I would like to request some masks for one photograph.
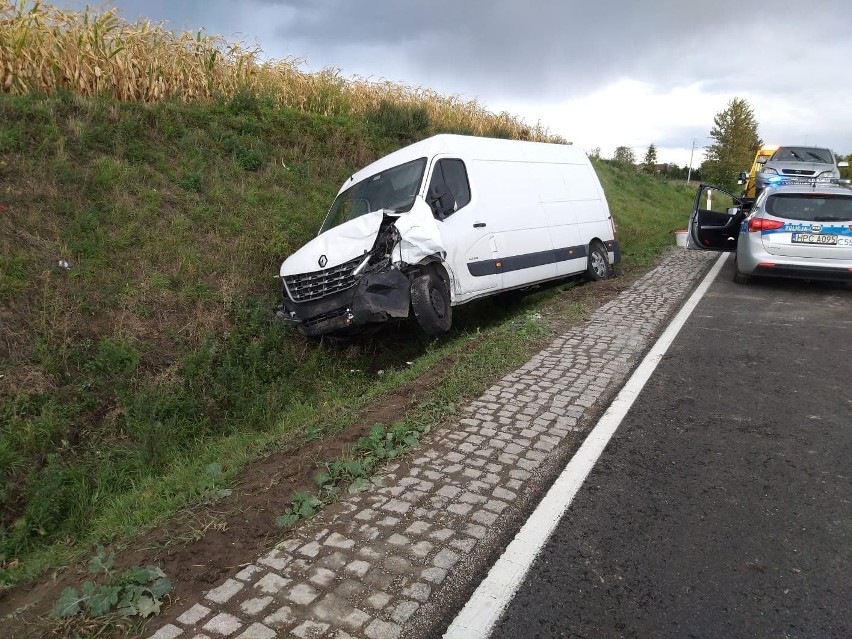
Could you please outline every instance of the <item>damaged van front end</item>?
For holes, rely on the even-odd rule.
[[[284,321],[294,323],[302,334],[309,336],[353,333],[367,326],[407,318],[411,307],[411,281],[427,271],[441,274],[443,280],[449,279],[442,265],[445,249],[431,209],[421,197],[416,196],[406,212],[389,209],[369,212],[327,229],[282,263],[280,273],[283,284],[283,304],[277,315]],[[446,291],[450,290],[450,282],[445,280]]]

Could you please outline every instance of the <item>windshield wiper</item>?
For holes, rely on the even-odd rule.
[[[808,152],[808,156],[809,155],[817,160],[818,162],[823,163],[827,163],[824,158],[814,153],[810,152]]]

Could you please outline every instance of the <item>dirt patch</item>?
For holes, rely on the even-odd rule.
[[[314,441],[294,443],[249,464],[242,471],[231,495],[213,503],[185,510],[172,521],[147,533],[122,550],[118,550],[115,566],[118,571],[136,565],[159,564],[174,584],[169,609],[152,621],[157,624],[164,624],[180,612],[186,602],[196,600],[228,574],[250,562],[280,540],[283,535],[273,522],[284,510],[295,490],[315,490],[314,476],[322,463],[338,458],[376,423],[390,424],[404,419],[409,410],[433,391],[445,375],[474,344],[471,343],[445,359],[412,382],[366,406],[349,427],[339,432]],[[16,636],[41,636],[67,633],[68,627],[48,626],[44,618],[66,586],[78,586],[89,577],[84,565],[74,566],[47,580],[0,595],[0,617],[18,611],[13,622]],[[560,307],[583,305],[589,313],[610,300],[632,283],[633,277],[621,277],[563,291],[537,309],[548,326],[558,334],[585,320],[572,315],[565,319]],[[549,336],[529,349],[533,354],[553,338]],[[127,627],[114,627],[114,634],[127,635]],[[84,635],[92,634],[77,626],[74,631]],[[97,636],[109,636],[101,626]]]

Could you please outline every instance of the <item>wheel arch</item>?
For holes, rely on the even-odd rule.
[[[587,251],[590,251],[593,245],[597,244],[603,248],[605,252],[607,251],[606,242],[597,236],[594,236],[588,240]]]
[[[433,274],[440,278],[444,283],[450,296],[451,304],[455,305],[456,299],[456,293],[454,284],[455,280],[449,267],[442,261],[435,257],[419,264],[418,267],[409,273],[409,280],[422,274],[429,273]]]

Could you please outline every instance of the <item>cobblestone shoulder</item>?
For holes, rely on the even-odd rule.
[[[524,365],[503,377],[480,397],[466,405],[458,423],[427,436],[413,458],[384,468],[381,485],[336,503],[293,531],[292,536],[212,588],[201,601],[192,602],[175,620],[150,635],[151,639],[206,638],[271,639],[275,637],[316,637],[384,639],[430,636],[439,631],[463,596],[472,591],[500,541],[514,535],[529,502],[547,490],[546,480],[564,463],[610,398],[616,393],[671,314],[676,311],[715,259],[715,254],[681,250],[670,252],[656,267],[594,313],[588,322],[561,335]]]

